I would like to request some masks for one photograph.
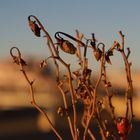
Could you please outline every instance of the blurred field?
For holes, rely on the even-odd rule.
[[[0,61],[0,140],[10,140],[13,138],[14,140],[19,139],[24,136],[24,139],[28,140],[29,139],[44,139],[50,136],[51,139],[55,139],[55,136],[51,133],[48,125],[42,116],[36,110],[31,107],[30,101],[31,99],[29,93],[28,86],[17,66],[12,64],[12,62],[8,60]],[[42,70],[37,69],[34,65],[38,65],[39,68],[39,62],[34,62],[31,67],[27,67],[27,73],[32,80],[36,79],[35,80],[35,96],[39,105],[43,107],[46,107],[50,118],[56,126],[58,128],[65,134],[67,134],[63,129],[62,121],[59,120],[56,111],[58,106],[62,104],[62,97],[58,94],[57,90],[56,85],[53,79],[53,75],[50,70],[46,69],[46,73]],[[139,81],[140,83],[140,72],[133,72],[132,75],[134,87],[135,94],[134,98],[134,102],[135,123],[134,128],[135,126],[135,133],[131,135],[137,134],[140,127],[140,98],[139,94],[140,88]],[[116,89],[121,92],[126,85],[126,81],[124,80],[125,76],[123,72],[117,73],[119,72],[112,71],[109,76],[110,80],[115,88]],[[116,111],[120,117],[122,115],[125,109],[125,104],[124,100],[122,96],[113,97],[113,101]],[[136,137],[135,140],[139,140]]]

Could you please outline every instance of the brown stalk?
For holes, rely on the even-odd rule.
[[[104,80],[103,78],[105,90],[107,97],[109,105],[111,112],[111,116],[114,122],[114,124],[116,124],[116,120],[114,106],[112,104],[112,96],[109,91],[109,87],[107,78],[106,69],[106,65],[105,67],[106,62],[104,59],[103,70],[103,74]]]
[[[64,91],[60,85],[58,85],[58,87],[62,95],[65,109],[67,118],[69,125],[70,130],[72,135],[73,140],[74,140],[74,132],[72,122],[70,116],[68,112],[68,105],[65,93],[64,92]]]
[[[62,66],[63,64],[67,71],[67,73],[69,84],[69,89],[70,91],[72,104],[74,116],[73,117],[73,121],[74,135],[74,140],[77,140],[78,139],[77,128],[77,118],[76,105],[75,106],[76,101],[74,93],[74,88],[72,82],[72,77],[71,73],[70,64],[67,64],[67,63],[63,61],[64,60],[60,58],[62,57],[58,57],[54,59],[57,59],[61,64],[62,62]]]
[[[122,32],[122,31],[119,32],[121,39],[122,43],[121,47],[121,51],[120,51],[122,55],[125,65],[126,76],[127,82],[127,88],[125,98],[126,96],[126,108],[127,106],[126,113],[126,119],[128,116],[129,106],[128,104],[130,104],[131,117],[130,122],[131,122],[134,116],[133,111],[133,101],[132,103],[133,99],[132,101],[133,91],[133,87],[131,75],[131,63],[128,62],[128,55],[125,54],[124,49],[124,36]],[[129,103],[128,102],[129,100]]]
[[[59,140],[63,140],[59,133],[58,132],[53,125],[47,114],[44,110],[44,109],[41,108],[36,102],[34,95],[33,85],[34,81],[30,81],[28,77],[21,61],[21,54],[18,48],[16,47],[12,47],[10,51],[11,55],[13,58],[16,57],[18,58],[19,66],[20,66],[20,70],[25,78],[25,79],[27,82],[29,86],[31,97],[32,101],[31,99],[31,104],[45,117],[49,124],[52,130],[55,134]],[[14,49],[16,49],[18,53],[18,56],[14,56],[12,53],[13,48]]]
[[[35,19],[39,25],[41,29],[45,34],[45,36],[47,39],[48,49],[49,47],[50,52],[53,57],[56,56],[58,56],[58,53],[56,49],[52,39],[49,34],[45,29],[44,27],[37,17],[33,15],[30,15],[28,18],[28,20],[31,20],[31,17]],[[56,61],[55,60],[54,58],[53,61],[54,59],[54,63],[56,67],[56,71],[57,81],[59,81],[59,67]],[[53,48],[53,50],[51,49]],[[52,48],[51,47],[52,45]]]
[[[77,140],[78,139],[77,130],[77,116],[76,107],[75,103],[76,103],[74,92],[73,86],[72,83],[72,78],[71,74],[70,65],[67,65],[67,69],[69,81],[69,86],[72,100],[73,111],[74,115],[73,118],[74,116],[73,120],[74,118],[74,125],[73,123],[74,127],[75,136],[74,140]]]
[[[45,29],[44,27],[36,16],[32,15],[31,14],[28,18],[29,21],[31,17],[35,19],[39,25],[41,29],[45,34],[48,40],[53,48],[53,49],[55,53],[55,55],[57,55],[57,51],[51,38],[49,34]]]
[[[82,66],[82,59],[81,54],[81,50],[80,46],[81,48],[81,43],[77,42],[77,49],[78,47],[77,51],[77,55]],[[82,41],[83,35],[84,34],[80,34],[78,30],[76,30],[76,36],[77,40]]]
[[[105,126],[102,121],[99,111],[98,107],[94,108],[96,109],[96,117],[99,127],[102,139],[103,140],[107,140],[106,137],[106,130]]]
[[[89,127],[87,131],[92,140],[96,140],[95,139],[93,132],[91,132],[91,129],[90,131]],[[82,123],[82,124],[85,129],[86,127],[86,126],[83,120]]]
[[[116,140],[119,134],[119,140],[126,140],[128,133],[121,136],[119,130],[115,113],[115,109],[112,103],[112,96],[109,89],[109,82],[107,78],[106,66],[106,62],[111,64],[110,56],[112,56],[115,49],[121,53],[125,66],[126,78],[127,82],[127,86],[125,94],[126,102],[126,111],[125,118],[128,119],[130,124],[131,124],[134,116],[133,111],[133,105],[132,101],[133,91],[133,87],[131,75],[131,63],[129,63],[128,58],[130,54],[130,50],[128,48],[128,52],[129,53],[125,54],[124,47],[124,36],[121,31],[119,32],[121,39],[121,45],[115,41],[111,48],[105,54],[105,46],[103,43],[99,43],[96,47],[96,41],[93,33],[91,39],[86,40],[86,44],[82,42],[83,34],[80,35],[78,30],[76,30],[76,38],[66,33],[60,31],[55,34],[56,39],[57,43],[67,41],[66,45],[63,45],[63,49],[65,53],[76,54],[81,68],[75,71],[74,80],[72,76],[71,64],[66,63],[59,55],[59,50],[55,46],[52,39],[49,34],[41,23],[36,16],[30,15],[28,18],[29,24],[31,29],[37,37],[40,37],[40,30],[44,31],[47,41],[47,45],[50,52],[51,56],[46,59],[53,58],[54,63],[56,68],[56,72],[57,80],[56,78],[58,88],[62,96],[65,111],[69,127],[73,140],[80,140],[79,132],[77,128],[77,109],[76,102],[81,101],[84,105],[84,109],[83,118],[81,124],[84,128],[82,140],[86,140],[88,134],[92,140],[96,140],[94,134],[89,128],[92,118],[97,121],[99,127],[102,140],[106,140],[110,137]],[[20,70],[28,84],[30,89],[31,99],[31,103],[40,113],[44,115],[50,126],[52,130],[55,134],[59,140],[62,140],[62,138],[52,123],[45,110],[36,103],[33,86],[34,82],[29,79],[24,67],[26,63],[21,57],[21,53],[17,47],[13,47],[10,51],[11,56],[12,56],[15,63],[20,66]],[[104,89],[106,93],[105,95],[107,98],[111,116],[112,118],[111,120],[118,130],[117,134],[110,134],[107,123],[102,119],[102,113],[101,111],[103,103],[98,104],[97,97],[98,97],[97,90],[100,85],[102,79],[105,87]],[[88,68],[88,60],[87,56],[88,48],[93,48],[95,59],[100,62],[100,70],[97,81],[92,86],[91,75],[92,70]],[[61,79],[63,80],[67,80],[68,84],[67,89],[70,95],[70,98],[72,105],[73,116],[71,117],[69,113],[67,98],[63,86],[65,86],[64,84],[60,79],[60,71],[58,63],[62,64],[66,70],[65,79]],[[73,52],[71,51],[67,44],[69,43],[69,45],[74,46],[69,40],[65,40],[59,35],[62,35],[76,42],[77,46]],[[13,55],[12,49],[16,49],[18,55]],[[81,47],[84,47],[83,53],[81,56]],[[92,46],[88,46],[90,40]],[[31,18],[35,18],[35,21],[32,21]],[[100,45],[102,45],[102,49],[99,48]],[[75,82],[78,85],[74,85]]]
[[[96,104],[96,100],[97,94],[96,96],[97,92],[97,89],[99,85],[99,84],[101,81],[103,68],[104,56],[102,56],[100,63],[101,64],[100,69],[100,73],[96,83],[95,86],[93,94],[93,100],[92,105],[93,103],[92,111],[89,117],[88,118],[87,122],[86,123],[85,130],[83,136],[83,140],[86,140],[86,137],[89,125],[92,118],[95,112],[96,107],[97,109]],[[104,54],[104,44],[102,50],[103,53],[101,54]]]

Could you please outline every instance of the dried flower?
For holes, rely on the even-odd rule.
[[[38,37],[40,37],[40,30],[41,30],[35,22],[36,21],[33,21],[29,20],[29,26],[34,34]]]
[[[47,62],[44,60],[43,59],[40,63],[40,68],[42,68],[46,66],[47,66]]]
[[[70,42],[66,40],[63,40],[60,45],[60,48],[65,52],[71,54],[75,54],[77,50],[75,46],[74,48],[74,45]]]
[[[99,61],[102,55],[102,51],[98,48],[94,51],[94,55],[97,61]]]

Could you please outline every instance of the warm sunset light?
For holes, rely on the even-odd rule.
[[[139,19],[140,7],[139,9],[140,2],[136,0],[131,1],[129,0],[108,1],[90,0],[86,1],[82,0],[73,1],[75,0],[65,1],[67,0],[55,1],[50,0],[44,1],[30,0],[29,2],[25,1],[11,0],[13,1],[4,0],[0,2],[0,57],[0,140],[47,140],[45,139],[61,140],[138,140],[140,124],[140,97],[139,93],[140,89],[140,76],[139,57],[140,48],[139,33],[140,17]]]

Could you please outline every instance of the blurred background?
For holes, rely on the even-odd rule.
[[[109,49],[115,40],[120,40],[118,32],[120,29],[125,35],[125,47],[130,47],[131,51],[130,60],[132,63],[132,76],[134,87],[134,106],[135,120],[133,125],[133,129],[130,135],[129,140],[133,139],[138,140],[140,125],[140,97],[139,93],[140,89],[140,69],[139,64],[140,54],[139,56],[140,48],[139,37],[140,29],[139,27],[140,23],[139,10],[140,1],[136,0],[122,0],[115,1],[109,0],[107,1],[89,0],[85,2],[84,0],[70,1],[60,0],[62,1],[44,0],[30,0],[29,2],[14,0],[10,1],[6,0],[1,0],[0,3],[0,74],[0,140],[16,140],[21,139],[32,140],[43,139],[41,140],[50,139],[56,139],[55,135],[52,133],[50,128],[43,116],[35,109],[34,109],[30,103],[31,99],[28,86],[23,76],[16,65],[14,65],[9,53],[11,47],[16,46],[20,49],[24,59],[28,62],[27,73],[31,80],[35,80],[34,86],[35,88],[35,96],[39,105],[46,108],[49,116],[56,127],[65,137],[69,132],[64,127],[64,123],[65,119],[58,116],[57,111],[58,107],[62,104],[62,98],[59,93],[54,78],[54,68],[50,61],[48,69],[40,69],[39,66],[41,60],[46,58],[50,55],[46,46],[46,40],[42,37],[37,39],[30,30],[27,21],[27,17],[32,14],[38,17],[52,37],[54,36],[55,32],[60,31],[75,35],[75,29],[77,29],[84,34],[86,38],[91,38],[91,33],[95,33],[97,40],[105,43],[107,49]],[[113,65],[106,67],[109,75],[109,79],[114,87],[115,90],[120,93],[124,91],[126,86],[125,76],[123,63],[119,55],[115,55],[111,60]],[[122,102],[122,97],[118,95],[114,99],[114,104],[119,117],[124,114],[124,102]],[[93,77],[97,76],[99,68],[96,62],[93,62],[93,55],[90,51],[88,57],[90,62],[89,64],[93,69]],[[68,62],[73,64],[72,67],[74,70],[77,66],[73,63],[77,60],[68,55],[65,55],[61,52],[64,59]]]

